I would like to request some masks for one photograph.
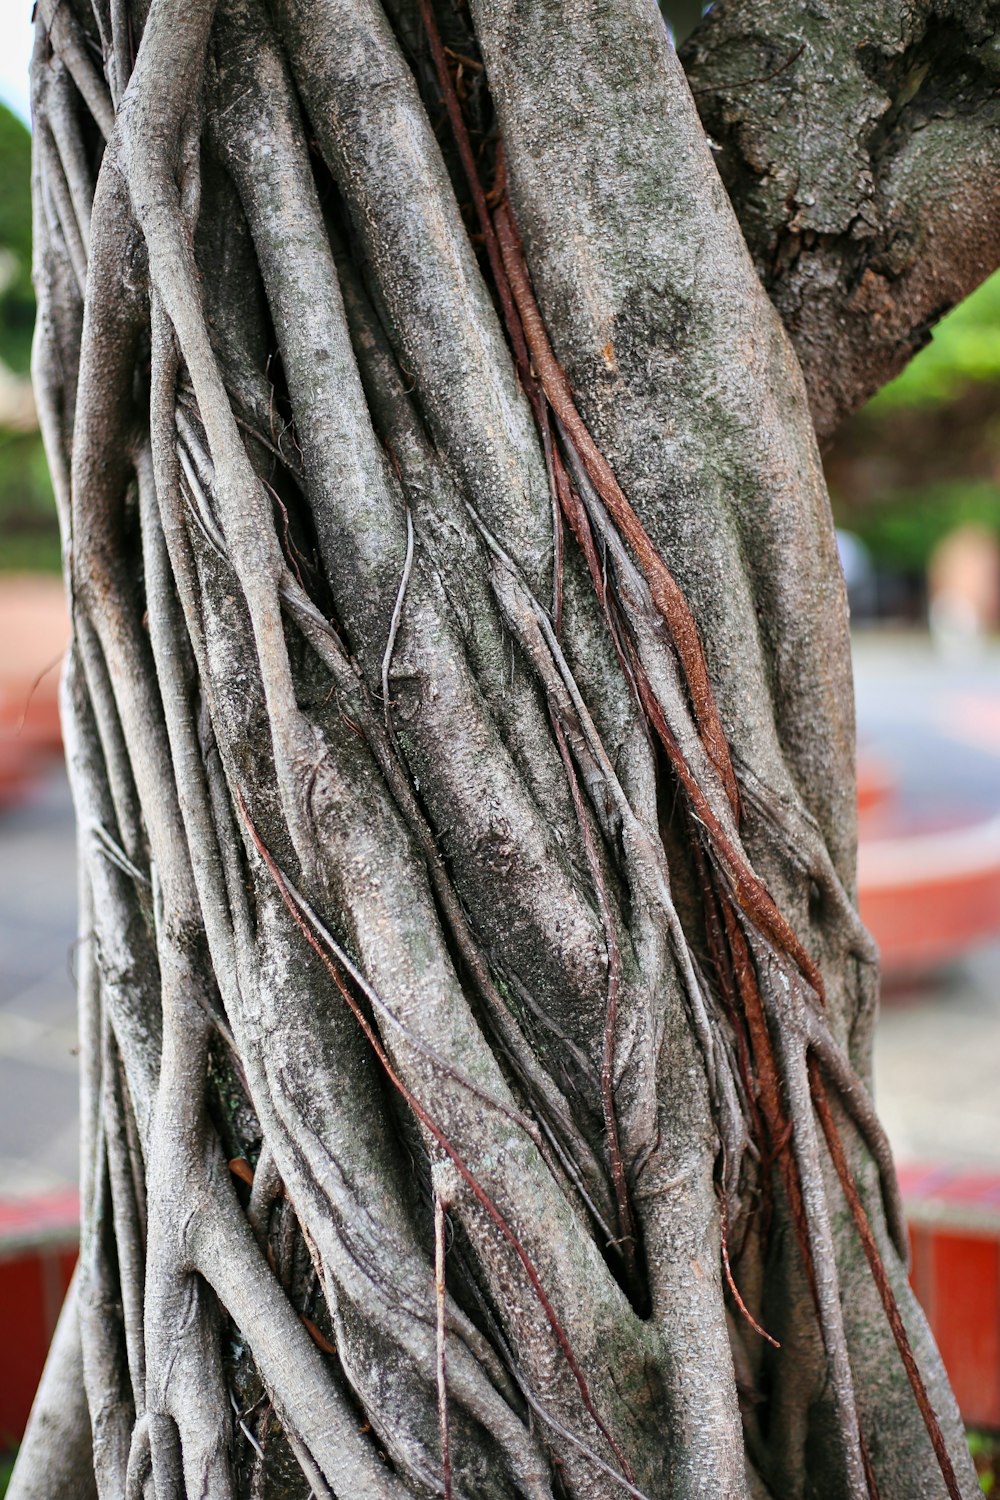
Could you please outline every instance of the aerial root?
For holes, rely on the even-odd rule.
[[[853,1175],[850,1169],[815,1057],[809,1059],[809,1084],[813,1102],[834,1167],[850,1211],[911,1387],[940,1466],[950,1500],[962,1500],[960,1488],[942,1431],[918,1366],[889,1280]]]
[[[838,1313],[818,1285],[813,1247],[825,1221],[811,1178],[815,1165],[800,1135],[805,1124],[797,1105],[786,1118],[779,1083],[786,1071],[776,1064],[744,925],[790,959],[822,1008],[825,993],[819,970],[742,855],[691,770],[657,700],[636,646],[613,627],[619,612],[609,609],[606,569],[600,567],[591,532],[561,464],[554,464],[546,404],[552,407],[572,465],[583,469],[635,554],[682,665],[700,733],[738,825],[741,803],[728,745],[715,705],[698,632],[685,602],[577,410],[569,385],[553,351],[530,283],[520,238],[506,194],[502,144],[498,153],[497,205],[491,216],[428,0],[420,0],[420,9],[455,139],[473,198],[514,357],[535,410],[554,494],[585,556],[620,657],[628,656],[628,680],[636,688],[643,712],[689,800],[692,818],[703,826],[717,874],[713,883],[701,865],[709,944],[738,1042],[741,1073],[756,1139],[764,1144],[764,1176],[770,1161],[778,1162],[816,1310],[822,1326],[842,1409],[849,1403],[866,1491],[875,1500],[877,1491],[866,1443],[857,1426],[846,1347]],[[807,1063],[811,1096],[911,1386],[929,1432],[950,1497],[959,1494],[950,1457],[915,1361],[823,1088],[816,1054]],[[813,1045],[837,1087],[843,1105],[878,1166],[890,1234],[903,1255],[905,1236],[889,1149],[864,1089],[830,1036],[823,1015],[810,1014]],[[609,1100],[607,1031],[602,1093],[621,1223],[628,1209],[618,1192],[618,1159],[613,1097]],[[741,1312],[757,1333],[774,1343],[745,1307],[731,1272],[726,1236],[726,1190],[720,1196],[722,1258],[727,1282]],[[555,711],[553,720],[580,818],[579,794],[565,737]],[[601,871],[587,841],[588,863],[602,916],[606,914]],[[726,941],[719,930],[716,901],[722,907]],[[614,1000],[609,981],[609,1027],[613,1028]],[[737,996],[743,1008],[743,1021],[734,1013]],[[803,1007],[810,1003],[796,983]],[[609,971],[614,969],[609,933]]]
[[[297,926],[330,975],[362,1030],[389,1081],[406,1102],[413,1113],[452,1163],[464,1183],[514,1251],[542,1308],[557,1343],[578,1387],[583,1404],[617,1460],[625,1479],[631,1482],[633,1477],[628,1461],[594,1404],[585,1376],[532,1260],[509,1224],[446,1135],[407,1086],[393,1066],[380,1039],[347,985],[337,964],[330,955],[294,896],[286,878],[261,840],[249,817],[245,804],[240,797],[240,811],[259,854]]]
[[[637,1252],[637,1230],[621,1147],[615,1099],[615,1052],[618,1018],[618,1002],[621,979],[621,958],[615,923],[605,879],[565,734],[558,717],[553,713],[551,719],[553,729],[565,767],[605,935],[608,961],[607,999],[600,1076],[600,1090],[617,1212],[617,1245],[622,1254],[627,1279],[633,1296],[640,1296],[640,1276]]]
[[[446,1217],[444,1201],[439,1193],[434,1191],[434,1238],[435,1244],[434,1263],[436,1319],[436,1373],[443,1488],[445,1500],[452,1500],[452,1487],[446,1347],[446,1272],[445,1268],[446,1248]]]

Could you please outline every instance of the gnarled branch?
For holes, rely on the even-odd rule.
[[[804,8],[787,0],[721,0],[681,51],[702,122],[716,146],[716,159],[762,279],[790,334],[805,375],[813,417],[821,439],[895,374],[926,341],[933,324],[1000,264],[1000,64],[997,8],[979,0],[895,0],[879,7],[832,0]]]

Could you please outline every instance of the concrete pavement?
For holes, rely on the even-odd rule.
[[[64,771],[55,766],[15,805],[0,809],[0,1196],[10,1199],[75,1183],[77,1175],[77,1084],[75,1000],[72,967],[76,933],[75,842],[72,808]]]

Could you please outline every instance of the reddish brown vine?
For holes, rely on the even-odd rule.
[[[815,1058],[810,1057],[808,1064],[811,1095],[830,1155],[853,1220],[902,1362],[937,1458],[950,1500],[963,1500],[946,1443],[917,1363],[890,1283],[863,1204],[850,1168]]]
[[[740,818],[740,798],[728,744],[714,700],[700,636],[682,592],[657,551],[578,412],[567,379],[554,354],[529,282],[520,239],[508,203],[504,200],[495,212],[494,221],[506,272],[535,369],[547,400],[576,448],[593,483],[642,567],[654,602],[672,638],[682,666],[702,740],[722,782],[735,817]]]
[[[613,1453],[630,1485],[634,1484],[633,1472],[625,1455],[595,1406],[588,1384],[565,1331],[531,1258],[505,1217],[474,1175],[456,1148],[395,1070],[376,1031],[346,983],[337,965],[328,953],[296,901],[283,873],[264,843],[251,819],[243,798],[237,793],[239,811],[256,849],[294,922],[327,971],[365,1036],[386,1077],[448,1158],[476,1200],[512,1248],[523,1268],[576,1383],[584,1406]]]

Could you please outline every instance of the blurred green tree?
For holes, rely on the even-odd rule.
[[[925,407],[959,400],[975,384],[1000,384],[1000,273],[994,273],[938,323],[928,344],[899,375],[874,396],[869,407],[869,414],[879,414],[903,407]]]
[[[31,416],[31,405],[25,385],[28,375],[36,305],[31,276],[32,248],[31,199],[31,132],[7,107],[0,105],[0,282],[0,569],[56,569],[59,565],[58,524],[41,440]]]
[[[5,106],[0,105],[0,178],[4,185],[0,198],[0,358],[14,372],[26,373],[29,366],[35,303],[31,280],[30,132]]]
[[[842,426],[826,456],[826,468],[837,522],[862,536],[877,562],[890,568],[918,572],[926,567],[934,548],[954,527],[968,523],[981,524],[1000,536],[1000,274],[994,274],[939,322],[925,348],[855,416]]]

